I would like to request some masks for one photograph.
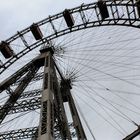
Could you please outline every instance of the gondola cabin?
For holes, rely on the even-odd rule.
[[[137,12],[140,19],[140,0],[136,0]]]
[[[30,26],[30,29],[35,39],[38,40],[42,39],[43,35],[38,25],[36,24],[34,24]]]
[[[63,13],[64,18],[68,27],[72,28],[72,27],[74,24],[74,19],[72,15],[68,9],[66,9]]]
[[[4,41],[3,40],[0,44],[0,51],[6,59],[7,59],[13,56],[14,54],[14,52],[11,48],[9,44],[10,43],[8,43]]]
[[[102,20],[103,20],[109,17],[109,14],[106,3],[105,2],[100,0],[100,1],[97,2],[98,7],[101,15]]]

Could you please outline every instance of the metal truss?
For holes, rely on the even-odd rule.
[[[5,80],[1,83],[0,84],[0,92],[1,92],[6,89],[6,90],[9,89],[7,90],[11,92],[9,93],[13,92],[9,90],[12,90],[10,88],[10,86],[14,83],[22,76],[28,72],[29,70],[30,69],[35,66],[36,66],[35,62],[36,64],[36,59],[33,60],[19,70],[11,76]],[[21,82],[20,80],[19,84]],[[23,77],[22,80],[24,79]]]
[[[43,90],[38,89],[36,90],[31,91],[23,92],[19,98],[20,99],[28,98],[30,97],[34,97],[35,98],[28,99],[27,99],[20,101],[16,102],[9,112],[7,113],[10,114],[8,115],[22,112],[35,110],[37,109],[40,109],[41,105],[41,102],[40,97],[36,97],[36,99],[35,96],[40,96],[42,91]],[[0,110],[1,113],[4,109],[1,105]]]
[[[16,140],[21,139],[25,139],[34,137],[36,132],[38,128],[36,127],[31,127],[33,128],[29,128],[14,130],[0,133],[0,139],[3,140],[11,140],[15,139]]]
[[[0,112],[0,123],[3,121],[6,116],[11,110],[13,107],[14,109],[14,106],[17,101],[26,87],[27,87],[31,80],[34,76],[35,74],[38,70],[38,68],[34,66],[28,70],[30,71],[25,75],[23,80],[21,81],[19,85],[11,94],[9,98],[3,106],[1,107]]]
[[[20,113],[21,112],[30,111],[38,109],[40,109],[41,105],[41,102],[40,97],[36,97],[38,98],[27,99],[29,100],[23,100],[20,102],[15,103],[11,110],[10,110],[8,114]],[[0,108],[0,112],[4,109],[2,108],[1,110]]]
[[[132,0],[121,0],[109,1],[105,1],[105,2],[109,11],[109,18],[103,20],[101,17],[101,13],[100,13],[98,8],[97,3],[83,4],[81,6],[71,9],[69,9],[71,14],[78,14],[80,18],[81,16],[81,21],[78,20],[78,23],[75,18],[75,25],[71,28],[66,27],[68,26],[62,27],[64,28],[57,29],[55,23],[57,23],[56,20],[63,19],[63,12],[49,17],[43,20],[36,23],[40,28],[43,25],[49,25],[53,29],[51,33],[46,35],[42,40],[37,41],[30,45],[27,39],[26,41],[24,36],[31,31],[29,27],[19,32],[5,41],[8,43],[11,43],[16,40],[20,39],[25,44],[25,48],[14,56],[6,61],[1,63],[0,73],[1,73],[6,70],[6,69],[20,58],[32,50],[45,43],[53,39],[66,34],[87,28],[90,28],[99,26],[116,25],[125,26],[129,26],[137,28],[140,28],[140,23],[139,16],[137,13],[137,4]],[[89,11],[93,11],[94,12],[93,16],[89,17],[87,16]],[[122,13],[120,9],[123,8],[124,12]]]
[[[35,90],[23,92],[19,98],[22,99],[32,97],[40,96],[42,91],[41,89],[37,89]]]
[[[43,77],[43,72],[39,73],[37,73],[34,78],[33,78],[31,82],[41,80]],[[11,85],[14,86],[15,86],[19,84],[19,82],[21,82],[23,78],[20,79],[16,81],[16,82]]]
[[[24,139],[31,138],[35,139],[36,138],[38,134],[36,132],[38,131],[38,127],[32,127],[30,128],[26,128],[15,130],[14,130],[3,132],[0,133],[0,139],[3,140],[11,140],[15,139],[13,140]],[[71,134],[74,139],[76,136],[76,134],[74,130],[73,129],[73,124],[71,123],[69,123],[69,127],[71,130]],[[57,134],[57,130],[55,130],[55,140],[60,140],[60,137],[58,133]]]

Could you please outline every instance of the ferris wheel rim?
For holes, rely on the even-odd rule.
[[[9,59],[4,63],[1,65],[0,70],[0,74],[2,74],[5,70],[22,57],[36,48],[45,43],[53,39],[63,36],[72,32],[83,30],[89,28],[97,27],[102,26],[123,26],[136,28],[140,28],[139,24],[140,20],[139,17],[136,17],[136,11],[134,11],[134,14],[136,18],[131,18],[131,17],[128,12],[128,17],[126,18],[121,17],[119,18],[114,17],[112,18],[105,19],[103,20],[99,19],[98,14],[97,16],[98,20],[96,21],[93,20],[92,22],[88,21],[85,23],[84,24],[84,20],[82,24],[80,24],[74,25],[74,26],[70,28],[68,27],[62,30],[59,31],[55,30],[57,31],[53,33],[48,36],[46,36],[40,40],[30,45]],[[117,0],[116,1],[112,1],[106,0],[108,1],[103,1],[106,3],[107,7],[114,6],[122,6],[126,7],[133,6],[134,10],[137,10],[135,9],[137,5],[137,4],[128,0],[121,1]],[[69,10],[71,14],[72,14],[80,12],[84,12],[84,11],[92,9],[92,8],[96,10],[97,8],[97,2],[92,3],[88,4],[83,4],[77,7],[70,9]],[[60,12],[60,13],[50,16],[36,23],[34,24],[36,24],[40,27],[45,24],[55,20],[63,17],[63,12]],[[21,31],[16,33],[16,34],[9,38],[10,39],[4,40],[8,43],[10,43],[12,42],[21,36],[22,36],[31,31],[30,26]],[[115,13],[110,13],[113,14]],[[136,23],[137,22],[139,23]]]

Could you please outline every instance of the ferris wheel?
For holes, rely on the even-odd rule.
[[[77,7],[70,9],[66,9],[62,12],[35,23],[23,30],[18,32],[7,40],[1,41],[0,48],[0,95],[0,139],[5,140],[18,140],[22,139],[41,140],[90,140],[100,140],[104,139],[109,140],[126,140],[139,139],[140,129],[140,92],[139,94],[140,86],[140,37],[139,33],[140,23],[140,1],[130,0],[120,0],[100,1],[88,4],[83,4]]]

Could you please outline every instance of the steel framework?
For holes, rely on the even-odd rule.
[[[46,46],[47,49],[37,57],[23,67],[14,74],[5,80],[0,84],[0,92],[6,91],[10,96],[6,103],[0,108],[0,123],[5,119],[6,115],[27,111],[31,110],[35,110],[41,108],[41,112],[40,121],[39,127],[30,128],[15,130],[7,132],[0,133],[0,139],[4,139],[7,140],[12,138],[15,139],[22,139],[29,138],[41,140],[51,140],[60,138],[64,140],[66,139],[71,140],[75,136],[80,140],[85,140],[87,139],[80,119],[71,94],[71,84],[70,79],[65,79],[59,70],[57,66],[53,57],[53,52],[55,55],[55,51],[52,46],[48,49]],[[10,44],[15,41],[19,40],[23,42],[25,48],[21,50],[12,57],[4,62],[1,62],[0,67],[0,73],[2,73],[15,62],[29,52],[41,45],[48,43],[53,39],[66,34],[84,29],[89,28],[100,26],[114,25],[127,26],[138,28],[140,28],[140,22],[138,10],[138,4],[133,0],[113,0],[109,1],[105,1],[105,3],[109,12],[109,17],[103,20],[97,3],[83,4],[80,6],[69,10],[72,15],[77,14],[81,17],[80,23],[75,20],[75,24],[70,28],[66,26],[62,28],[58,29],[55,21],[63,19],[63,13],[56,14],[36,23],[40,28],[44,25],[48,25],[52,28],[52,32],[48,34],[40,40],[39,40],[32,44],[30,44],[28,40],[25,39],[25,36],[31,31],[30,27],[23,30],[6,40],[6,42]],[[43,79],[43,88],[41,91],[40,89],[32,91],[24,92],[24,90],[31,82]],[[68,122],[64,107],[64,102],[68,102],[72,116],[73,124],[68,124]],[[139,128],[131,134],[122,140],[131,140],[140,134]],[[95,14],[91,17],[86,17],[88,10],[93,10]],[[59,74],[61,78],[61,84],[59,84],[57,79],[56,70]],[[37,73],[40,67],[44,67],[44,73]],[[75,130],[73,133],[70,129],[71,125]],[[13,91],[12,89],[13,85],[17,87]],[[119,10],[123,7],[124,13]],[[19,102],[18,99],[26,99]],[[30,97],[35,97],[27,100]]]

